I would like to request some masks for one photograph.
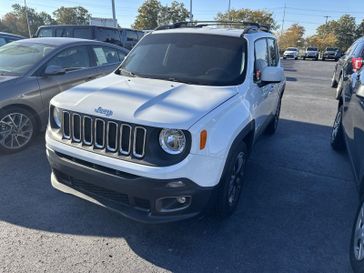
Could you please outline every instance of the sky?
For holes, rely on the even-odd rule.
[[[358,0],[292,0],[231,0],[231,7],[237,9],[243,8],[256,9],[264,9],[273,13],[273,17],[281,27],[282,23],[285,3],[286,5],[286,13],[284,29],[295,23],[299,23],[305,27],[307,36],[314,34],[317,27],[326,21],[325,16],[330,16],[328,20],[337,19],[344,14],[349,14],[356,17],[358,23],[364,19],[364,0]],[[112,18],[111,4],[111,0],[27,0],[27,5],[39,12],[44,11],[51,14],[56,9],[61,6],[71,7],[80,5],[84,7],[95,17]],[[228,0],[193,0],[193,11],[194,19],[199,20],[213,20],[217,13],[226,11],[228,8]],[[145,0],[115,0],[116,12],[118,23],[123,27],[129,27],[134,21],[138,8]],[[23,0],[0,0],[0,17],[11,10],[11,5],[16,3],[23,4]],[[189,10],[190,0],[180,0]],[[173,0],[161,0],[162,4],[168,4]]]

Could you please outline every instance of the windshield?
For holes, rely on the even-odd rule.
[[[318,49],[314,47],[311,47],[307,48],[307,51],[317,51]]]
[[[121,72],[127,72],[127,75],[167,80],[187,83],[191,84],[212,85],[220,86],[241,84],[244,80],[245,74],[246,42],[243,38],[203,34],[179,33],[169,34],[150,34],[144,37],[141,41],[131,52],[121,66]]]
[[[28,43],[14,42],[16,43],[11,43],[4,46],[0,47],[0,75],[12,75],[16,76],[21,75],[25,73],[31,69],[31,67],[54,49],[54,46],[47,45],[35,43]]]
[[[337,51],[337,48],[327,48],[326,51]]]
[[[287,48],[286,51],[298,51],[298,49],[296,48]]]

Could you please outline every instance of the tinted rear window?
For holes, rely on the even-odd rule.
[[[326,51],[337,51],[339,49],[335,48],[327,48]]]
[[[74,33],[73,37],[78,38],[88,39],[92,39],[93,38],[92,36],[92,32],[91,28],[76,28],[74,29]]]
[[[52,37],[53,35],[53,30],[50,28],[43,28],[39,30],[37,37]]]
[[[307,48],[307,51],[317,51],[318,49],[314,47],[311,47]]]

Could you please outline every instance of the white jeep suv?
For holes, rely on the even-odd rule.
[[[226,26],[184,23],[170,26],[152,32],[144,37],[133,49],[115,72],[106,76],[75,87],[53,98],[50,107],[50,119],[46,135],[47,154],[52,170],[51,180],[53,187],[63,192],[75,195],[118,212],[130,218],[144,222],[168,222],[192,217],[211,207],[222,217],[230,215],[237,206],[243,184],[247,159],[258,136],[265,132],[273,135],[276,130],[280,112],[281,100],[285,86],[285,79],[279,56],[276,39],[270,32],[256,24],[245,24],[243,29],[226,28]]]

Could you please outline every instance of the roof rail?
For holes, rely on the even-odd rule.
[[[177,22],[173,24],[165,25],[158,26],[155,30],[175,29],[178,28],[200,28],[208,26],[223,26],[233,28],[233,27],[237,28],[241,27],[240,28],[244,29],[244,34],[252,32],[264,31],[265,32],[270,32],[269,26],[262,25],[258,23],[253,22],[237,21],[192,21],[190,22]]]

